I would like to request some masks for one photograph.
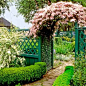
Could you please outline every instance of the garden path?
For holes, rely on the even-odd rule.
[[[21,86],[52,86],[53,83],[58,76],[64,72],[65,68],[65,67],[71,65],[69,66],[73,65],[74,60],[68,61],[59,61],[55,60],[54,63],[54,68],[49,71],[45,74],[41,80],[35,81],[35,82],[23,85]]]

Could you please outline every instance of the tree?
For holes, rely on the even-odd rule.
[[[32,19],[32,18],[37,11],[37,10],[46,6],[47,5],[51,5],[51,3],[59,1],[71,1],[75,3],[77,2],[83,5],[84,6],[86,6],[86,0],[17,0],[16,5],[17,8],[19,13],[23,15],[25,19],[26,23],[27,22]]]
[[[77,4],[73,4],[72,2],[64,2],[60,1],[62,2],[53,3],[49,6],[46,7],[42,9],[40,9],[36,12],[34,17],[32,21],[31,19],[32,27],[30,29],[30,34],[28,35],[32,36],[37,37],[35,36],[40,36],[40,35],[44,36],[46,35],[50,37],[53,33],[55,30],[56,29],[60,28],[58,26],[61,24],[68,24],[68,22],[73,22],[77,21],[80,27],[81,26],[86,26],[86,8],[81,5]]]
[[[5,9],[8,9],[9,11],[9,6],[12,1],[13,0],[0,0],[0,14],[5,12]]]

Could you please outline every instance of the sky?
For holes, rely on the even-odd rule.
[[[17,27],[19,27],[21,29],[26,29],[31,27],[31,23],[29,23],[29,24],[25,22],[23,16],[19,14],[15,6],[14,5],[10,7],[10,11],[6,10],[4,15],[1,15],[1,17],[3,17]]]

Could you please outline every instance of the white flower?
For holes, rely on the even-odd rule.
[[[12,45],[10,46],[15,49],[16,49],[16,46]]]
[[[11,54],[10,50],[6,52],[9,54]]]

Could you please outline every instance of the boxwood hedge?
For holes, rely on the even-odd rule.
[[[73,66],[68,66],[65,68],[65,72],[58,77],[57,77],[52,86],[69,86],[71,80],[74,72]]]
[[[21,82],[21,83],[25,81],[30,82],[30,81],[34,81],[41,78],[43,75],[44,74],[46,73],[46,63],[42,62],[39,62],[35,63],[35,65],[28,66],[26,67],[12,68],[5,68],[0,70],[0,86],[4,86],[2,85],[8,86],[12,84],[15,84]]]

